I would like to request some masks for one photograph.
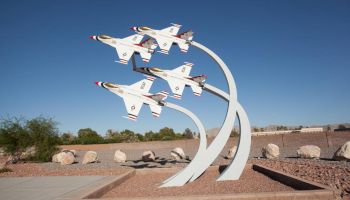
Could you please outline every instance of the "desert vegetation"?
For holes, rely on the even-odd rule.
[[[0,123],[0,145],[6,153],[12,157],[12,161],[16,162],[17,160],[25,158],[25,159],[39,161],[47,161],[51,160],[52,155],[56,153],[58,149],[57,146],[60,142],[60,138],[58,132],[57,123],[50,118],[38,117],[30,120],[26,120],[23,118],[10,118],[2,119]]]
[[[131,130],[127,129],[120,131],[115,131],[111,129],[107,130],[107,131],[104,137],[100,136],[97,132],[89,128],[80,129],[76,137],[73,133],[63,133],[60,137],[61,144],[67,145],[72,144],[95,144],[118,143],[129,143],[133,142],[154,141],[163,141],[185,139],[193,139],[195,133],[188,128],[182,133],[176,133],[172,128],[164,127],[157,132],[149,131],[143,134],[137,133]]]
[[[137,133],[127,129],[120,131],[116,131],[109,129],[103,137],[95,131],[90,128],[82,128],[75,134],[69,132],[60,134],[57,124],[52,118],[38,117],[28,120],[24,118],[8,117],[0,120],[0,147],[7,155],[11,156],[12,162],[16,162],[19,160],[50,161],[52,157],[58,150],[58,145],[83,144],[95,144],[118,143],[126,143],[148,141],[162,141],[186,139],[192,139],[196,133],[187,128],[183,133],[176,133],[172,128],[164,127],[157,132],[149,131],[143,134]]]

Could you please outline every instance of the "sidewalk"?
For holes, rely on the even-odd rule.
[[[111,176],[51,176],[47,177],[24,177],[4,178],[0,178],[0,199],[13,200],[21,200],[25,199],[40,200],[54,200],[73,199],[78,199],[83,197],[89,192],[100,185],[110,181],[116,178]]]

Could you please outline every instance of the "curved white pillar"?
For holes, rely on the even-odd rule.
[[[205,154],[196,156],[194,160],[187,166],[181,171],[174,176],[167,180],[165,182],[161,187],[181,186],[188,182],[188,181],[192,181],[199,177],[211,164],[216,158],[220,153],[224,147],[230,135],[233,126],[236,113],[237,109],[237,100],[236,87],[234,79],[228,67],[216,54],[206,47],[194,41],[190,43],[196,47],[200,49],[209,55],[220,67],[226,78],[230,95],[229,96],[228,106],[227,110],[226,117],[220,130],[218,134],[207,149]]]
[[[238,101],[237,104],[237,116],[239,120],[240,130],[239,140],[237,146],[237,150],[231,162],[222,173],[218,179],[218,181],[231,180],[238,180],[244,169],[249,156],[251,143],[251,133],[249,120],[247,115],[245,111]],[[223,91],[206,83],[203,89],[213,94],[218,96],[227,101],[229,100],[229,95]]]

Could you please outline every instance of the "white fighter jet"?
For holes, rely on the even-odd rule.
[[[144,62],[149,62],[149,61],[151,57],[154,52],[154,49],[157,48],[157,45],[152,38],[148,39],[142,42],[143,36],[138,34],[136,34],[122,39],[118,38],[115,38],[105,35],[94,36],[90,36],[91,39],[96,40],[111,46],[115,48],[119,57],[120,60],[115,62],[118,62],[122,64],[127,64],[134,52],[140,54]]]
[[[132,27],[129,29],[136,31],[138,34],[147,35],[150,37],[154,38],[157,42],[161,50],[158,52],[165,54],[167,54],[173,43],[177,44],[180,48],[182,52],[187,52],[189,47],[189,43],[193,38],[193,31],[189,30],[180,34],[177,34],[181,26],[181,25],[176,24],[172,24],[172,26],[165,28],[161,30],[156,30],[145,26],[139,27]]]
[[[138,68],[140,69],[146,73],[148,73],[160,78],[161,78],[167,81],[174,95],[173,96],[174,98],[181,99],[182,94],[185,86],[190,87],[192,88],[194,95],[199,96],[201,95],[203,85],[207,77],[206,75],[202,75],[196,76],[193,77],[189,76],[191,69],[193,65],[192,63],[185,62],[185,64],[172,70],[165,70],[153,67],[148,68],[144,67]]]
[[[167,97],[168,93],[163,91],[156,94],[152,94],[148,93],[155,78],[153,77],[147,77],[147,78],[135,83],[131,85],[121,85],[103,82],[95,82],[95,84],[102,87],[119,96],[123,98],[128,113],[127,117],[123,116],[123,117],[131,120],[136,121],[141,108],[143,104],[149,105],[153,116],[158,118],[160,114],[165,103],[164,101]]]

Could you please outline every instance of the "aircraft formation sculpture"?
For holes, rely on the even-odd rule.
[[[217,181],[230,180],[238,180],[243,171],[249,155],[251,141],[250,124],[247,115],[237,99],[237,92],[235,82],[231,73],[227,65],[212,51],[203,45],[193,41],[193,32],[189,30],[182,33],[178,34],[181,25],[175,24],[170,25],[172,26],[158,30],[143,26],[129,28],[137,33],[122,39],[118,38],[114,38],[106,35],[98,35],[90,36],[91,39],[102,42],[116,49],[119,58],[118,63],[125,64],[131,59],[133,66],[133,71],[139,72],[144,74],[146,78],[131,85],[122,85],[104,82],[94,82],[99,86],[123,98],[128,115],[123,117],[133,121],[137,120],[140,111],[143,104],[149,105],[152,115],[157,118],[160,116],[163,107],[171,108],[181,112],[191,118],[199,130],[200,142],[197,153],[189,164],[183,169],[163,182],[160,187],[165,187],[182,186],[187,183],[195,180],[202,175],[209,166],[213,163],[225,146],[232,130],[236,116],[239,118],[240,134],[237,146],[237,150],[231,162],[220,175]],[[203,125],[197,117],[190,111],[180,106],[165,101],[169,94],[164,91],[159,92],[155,94],[149,93],[153,82],[157,78],[167,81],[173,95],[169,96],[177,99],[181,99],[185,87],[191,87],[192,91],[195,96],[201,96],[203,90],[216,96],[228,102],[227,106],[226,116],[219,132],[210,145],[207,145],[206,133]],[[221,69],[227,81],[228,87],[228,93],[206,83],[207,75],[190,76],[190,74],[193,64],[189,62],[184,62],[184,64],[171,70],[154,67],[136,67],[135,54],[139,54],[143,61],[148,63],[158,46],[160,48],[159,53],[168,54],[172,45],[178,45],[181,51],[186,53],[191,45],[203,51],[211,57]],[[144,40],[144,36],[149,37]]]
[[[101,82],[96,82],[97,85],[102,87],[123,98],[128,114],[125,118],[136,121],[141,108],[143,104],[149,105],[153,116],[158,118],[162,110],[160,106],[164,106],[165,100],[168,96],[167,92],[163,91],[154,95],[148,93],[153,83],[154,77],[158,77],[167,81],[173,93],[173,97],[180,100],[185,86],[190,86],[196,96],[200,96],[202,92],[202,87],[207,75],[202,75],[193,77],[189,76],[193,64],[185,61],[185,64],[173,70],[164,70],[157,68],[140,68],[140,70],[144,70],[144,74],[152,75],[130,86]],[[122,39],[118,38],[114,38],[103,34],[90,36],[91,39],[104,43],[116,49],[119,59],[118,63],[127,64],[131,57],[135,54],[139,54],[144,62],[149,62],[157,47],[160,46],[161,50],[159,52],[167,54],[172,45],[175,44],[179,45],[182,52],[187,52],[189,46],[188,42],[193,39],[193,32],[190,30],[177,35],[181,25],[173,24],[169,27],[161,30],[156,30],[146,27],[132,27],[131,29],[138,33]],[[143,41],[142,40],[145,34],[151,37]],[[154,43],[154,39],[157,41],[158,45]]]

